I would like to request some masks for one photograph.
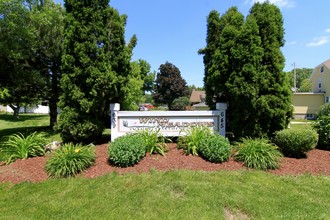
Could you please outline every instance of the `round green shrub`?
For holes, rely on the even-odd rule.
[[[187,105],[188,106],[190,106],[191,103],[188,97],[180,97],[178,98],[173,100],[172,104],[171,105],[171,110],[186,110]]]
[[[213,135],[208,138],[202,140],[198,148],[199,155],[205,159],[211,162],[217,163],[221,163],[229,160],[231,153],[231,147],[229,141],[224,137],[220,135]]]
[[[109,162],[115,166],[124,167],[132,166],[142,160],[146,153],[146,149],[144,140],[143,139],[140,135],[136,135],[130,134],[128,135],[122,136],[115,139],[115,141],[108,146],[108,152]]]
[[[77,145],[71,144],[64,144],[61,148],[57,150],[52,153],[52,157],[46,162],[46,170],[49,176],[57,178],[74,176],[92,165],[95,161],[96,157],[95,148],[90,146]]]
[[[321,116],[320,118],[319,116],[313,125],[313,128],[315,128],[319,136],[318,144],[318,148],[329,150],[330,150],[330,116]]]
[[[311,129],[284,129],[286,130],[282,130],[275,133],[274,142],[279,148],[283,153],[286,156],[299,158],[300,157],[304,157],[306,153],[316,147],[318,140],[318,135],[316,131]]]
[[[97,117],[91,113],[87,114],[79,112],[77,109],[66,107],[61,111],[58,122],[56,126],[56,130],[60,133],[63,142],[68,143],[83,143],[87,144],[91,143],[96,142],[101,139],[104,128],[103,122]]]
[[[243,139],[241,143],[240,142],[236,148],[235,159],[238,161],[242,161],[246,167],[257,169],[265,170],[270,169],[276,169],[279,167],[279,163],[282,156],[281,152],[277,148],[277,147],[271,144],[268,140],[264,139]]]

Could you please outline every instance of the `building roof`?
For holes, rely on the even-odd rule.
[[[318,65],[317,67],[324,66],[325,66],[330,69],[330,59],[329,59],[324,62]]]
[[[316,69],[320,67],[325,66],[329,69],[330,69],[330,59],[327,60],[322,63],[318,65],[314,68],[312,73],[310,77],[311,80],[313,76],[316,71]]]
[[[205,97],[206,97],[205,91],[199,91],[193,90],[190,97],[190,102],[194,103],[198,103],[203,102],[205,101]]]

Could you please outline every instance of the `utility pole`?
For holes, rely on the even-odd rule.
[[[296,84],[296,66],[295,62],[293,63],[294,69],[294,93],[298,92],[297,91]]]

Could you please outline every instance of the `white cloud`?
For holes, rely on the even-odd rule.
[[[330,33],[330,28],[329,28],[325,30],[325,32]]]
[[[276,5],[281,8],[291,8],[295,7],[296,4],[294,0],[269,0],[268,1],[273,4]],[[266,1],[268,0],[266,0],[246,0],[246,2],[251,2],[251,4],[253,4],[257,2],[262,3]]]
[[[312,40],[313,41],[309,43],[305,46],[312,47],[319,46],[329,43],[329,37],[327,36],[323,36],[321,37],[315,38]]]
[[[298,43],[296,41],[292,41],[287,43],[290,45],[294,45]]]

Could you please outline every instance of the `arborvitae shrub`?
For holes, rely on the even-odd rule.
[[[205,159],[211,162],[217,163],[221,163],[229,160],[231,153],[231,147],[229,141],[224,137],[216,134],[202,140],[198,148],[199,155]]]
[[[143,139],[140,135],[129,134],[129,135],[122,136],[115,139],[108,147],[108,152],[109,162],[115,166],[124,167],[132,166],[142,160],[142,159],[146,154],[146,148],[145,143]]]
[[[276,132],[274,139],[274,143],[278,146],[285,156],[293,157],[297,158],[304,157],[306,153],[316,147],[318,140],[318,135],[316,131],[311,129],[287,129],[280,131]]]

